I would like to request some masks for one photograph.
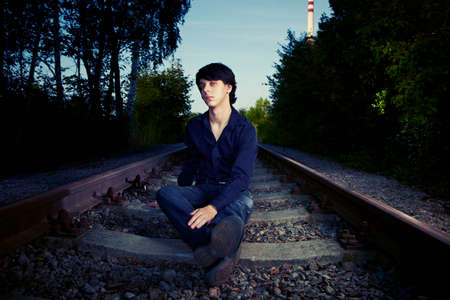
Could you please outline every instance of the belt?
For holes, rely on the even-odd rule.
[[[227,184],[227,181],[222,181],[214,179],[208,179],[208,178],[206,179],[196,180],[196,185],[201,184],[214,184],[223,185]]]

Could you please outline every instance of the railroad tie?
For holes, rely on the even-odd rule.
[[[284,227],[301,230],[322,221],[335,224],[335,216],[313,215],[308,211],[308,204],[314,200],[313,196],[304,194],[294,195],[291,191],[296,184],[285,181],[283,175],[275,174],[273,169],[258,159],[255,169],[255,179],[250,186],[254,198],[255,208],[246,227],[246,236],[243,240],[240,264],[247,265],[268,265],[280,263],[301,264],[307,264],[314,261],[330,262],[334,263],[342,260],[346,253],[337,240],[329,237],[306,237],[295,237],[296,233],[287,233],[276,241],[272,240],[278,235],[267,238],[263,236],[257,238],[262,242],[252,242],[255,238],[252,229],[259,234],[281,224],[280,232],[285,232]],[[163,260],[168,261],[194,263],[192,252],[187,245],[178,238],[164,238],[140,235],[124,230],[111,230],[99,225],[78,238],[76,242],[80,247],[99,255],[118,256],[133,256],[143,261],[156,261]],[[163,213],[154,204],[155,199],[150,198],[145,201],[131,201],[128,205],[121,207],[104,205],[103,209],[149,225],[162,223],[162,227],[171,225]],[[175,183],[176,174],[165,172],[162,179],[167,183]]]

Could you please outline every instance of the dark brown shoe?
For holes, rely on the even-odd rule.
[[[206,281],[209,285],[213,286],[221,284],[225,282],[229,277],[233,270],[233,268],[238,262],[240,258],[241,246],[239,245],[237,250],[232,254],[223,258],[223,259],[219,261],[216,265],[211,267],[206,273]]]
[[[198,264],[203,267],[208,267],[212,265],[220,259],[233,254],[239,246],[241,239],[244,225],[241,219],[236,216],[228,216],[223,219],[213,228],[209,245],[199,247],[194,250],[194,257]]]
[[[226,258],[221,259],[217,264],[208,271],[206,273],[206,281],[208,285],[215,286],[224,283],[229,277],[233,269],[233,259],[229,257],[224,257]]]
[[[234,254],[232,256],[233,261],[233,265],[237,265],[240,259],[241,251],[241,244],[239,244],[238,248]]]

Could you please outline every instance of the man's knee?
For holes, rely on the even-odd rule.
[[[162,188],[158,190],[156,197],[159,204],[165,203],[173,198],[175,194],[177,186],[169,185],[168,186],[162,187]]]
[[[223,208],[219,215],[216,219],[215,223],[220,221],[224,217],[234,215],[240,218],[245,225],[248,221],[249,217],[253,210],[253,200],[251,194],[247,191],[240,194],[237,199],[232,202]]]
[[[241,200],[243,204],[252,210],[254,205],[254,201],[252,196],[250,192],[249,191],[245,191],[245,192],[241,194],[240,200]]]

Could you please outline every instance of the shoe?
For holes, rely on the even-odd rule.
[[[229,256],[226,256],[215,265],[207,270],[205,277],[206,277],[206,281],[209,285],[214,286],[224,283],[228,278],[232,272],[233,268],[238,262],[240,258],[241,248],[240,243],[237,250]]]
[[[241,251],[241,244],[239,244],[238,248],[232,256],[233,261],[233,265],[237,265],[240,259]]]
[[[229,216],[222,219],[212,230],[210,243],[208,245],[199,247],[194,250],[194,258],[201,267],[208,267],[212,265],[220,259],[230,255],[235,252],[238,247],[239,247],[243,231],[244,224],[240,218],[236,216]]]
[[[232,271],[233,267],[233,259],[227,256],[222,259],[213,267],[208,271],[206,273],[205,278],[208,285],[212,286],[216,286],[225,282],[228,278]]]

